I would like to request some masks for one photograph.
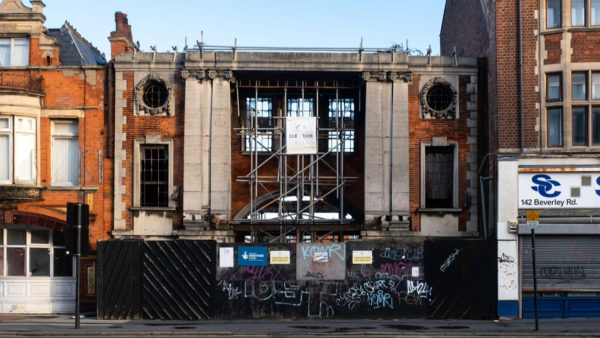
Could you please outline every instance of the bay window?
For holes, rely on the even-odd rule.
[[[17,66],[25,66],[29,65],[29,40],[25,38],[0,38],[0,67]]]
[[[0,115],[0,183],[9,184],[36,184],[36,166],[37,122],[35,118],[15,116],[6,116]]]

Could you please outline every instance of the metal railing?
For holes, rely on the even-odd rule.
[[[29,74],[22,73],[0,72],[0,89],[10,90],[25,91],[39,93],[43,93],[44,89],[44,82],[42,76],[36,76]]]

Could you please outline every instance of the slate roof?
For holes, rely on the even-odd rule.
[[[84,38],[66,21],[61,28],[49,29],[48,31],[48,35],[56,39],[60,46],[60,61],[61,65],[70,66],[103,65],[107,63],[102,53]]]

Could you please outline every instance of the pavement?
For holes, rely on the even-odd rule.
[[[164,337],[183,336],[220,337],[224,336],[239,337],[299,337],[316,336],[339,337],[392,337],[396,336],[429,337],[466,337],[515,336],[600,337],[600,319],[544,319],[539,321],[539,331],[534,331],[535,325],[534,320],[427,320],[423,319],[411,320],[406,319],[398,320],[239,320],[229,321],[217,320],[195,321],[133,320],[100,320],[93,318],[81,318],[79,329],[75,329],[75,320],[73,316],[50,315],[10,315],[2,314],[0,318],[0,337],[44,336],[77,337],[132,337],[143,336]]]

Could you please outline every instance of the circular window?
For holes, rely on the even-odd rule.
[[[144,102],[148,107],[153,108],[158,108],[162,106],[167,102],[168,96],[168,91],[165,84],[163,82],[155,80],[149,80],[143,91],[143,98]]]
[[[438,83],[433,86],[430,89],[427,93],[426,96],[427,103],[432,109],[440,111],[447,109],[452,103],[454,99],[454,95],[453,91],[448,84],[442,83]]]
[[[170,116],[173,112],[172,107],[172,89],[166,80],[155,74],[150,74],[136,85],[135,90],[135,94],[137,110],[136,114],[141,115],[153,115]]]
[[[457,92],[450,83],[443,78],[439,77],[436,77],[425,84],[420,92],[421,114],[421,118],[457,118],[456,113]]]

